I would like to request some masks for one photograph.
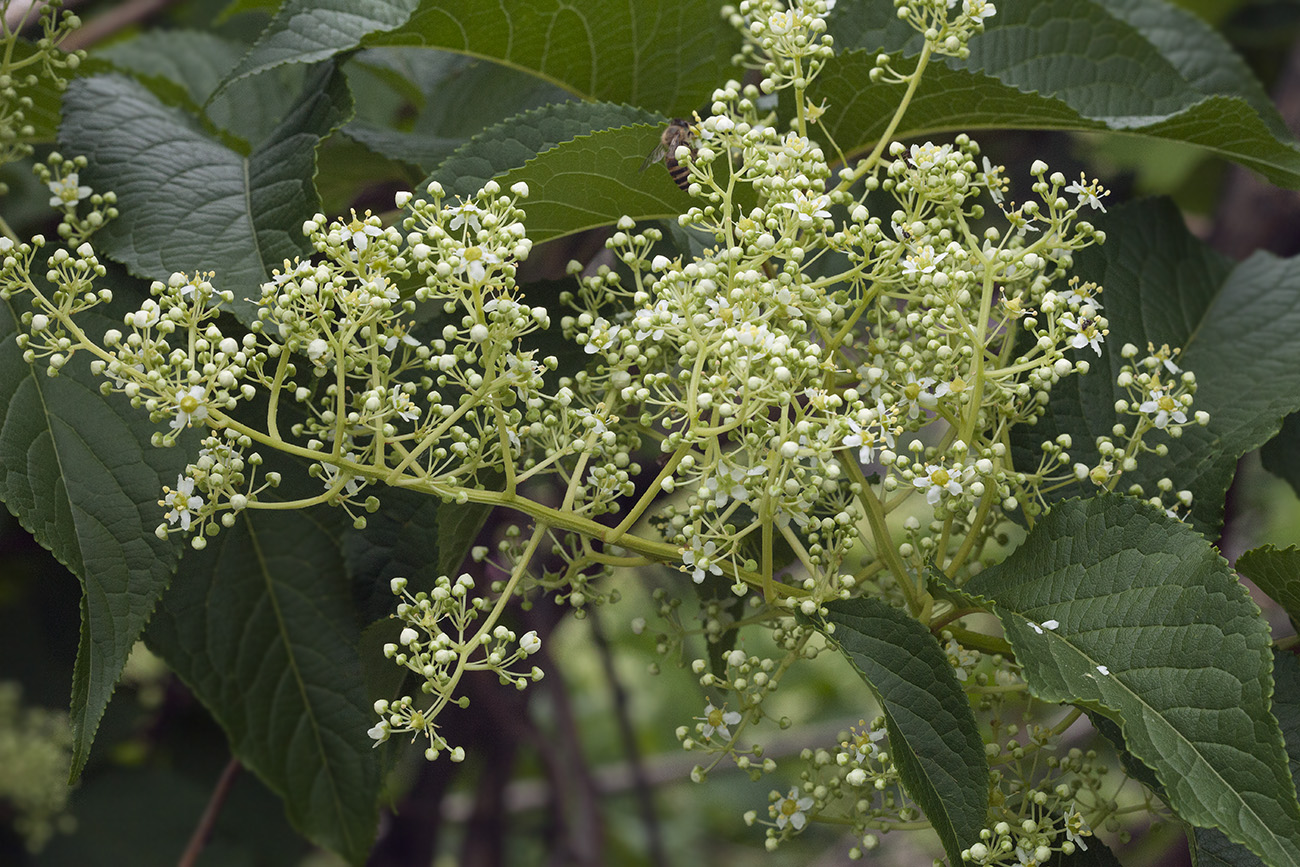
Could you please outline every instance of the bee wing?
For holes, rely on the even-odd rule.
[[[652,151],[647,156],[641,165],[639,171],[644,172],[649,166],[663,161],[667,155],[667,145],[661,140]]]

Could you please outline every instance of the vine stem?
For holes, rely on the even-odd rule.
[[[204,850],[230,792],[242,766],[237,758],[232,757],[222,772],[201,817],[183,853],[177,862],[177,867],[193,867]]]

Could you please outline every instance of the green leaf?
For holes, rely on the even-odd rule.
[[[581,98],[630,103],[676,116],[696,110],[729,75],[731,55],[740,47],[739,35],[722,19],[714,0],[644,0],[616,5],[600,0],[512,0],[507,4],[477,4],[446,0],[378,0],[290,0],[281,7],[273,21],[231,77],[232,81],[285,63],[313,63],[356,48],[402,45],[443,49],[499,62],[550,82]]]
[[[625,214],[641,221],[680,215],[692,202],[660,165],[641,169],[647,154],[655,148],[663,129],[663,119],[631,107],[606,104],[566,103],[526,112],[482,132],[446,159],[426,182],[438,181],[450,196],[470,196],[493,178],[505,189],[523,180],[531,190],[521,205],[526,212],[529,237],[537,242],[612,223]]]
[[[196,113],[198,107],[216,129],[232,134],[241,142],[261,143],[293,108],[303,81],[302,69],[278,70],[238,82],[214,97],[227,74],[248,50],[248,45],[206,32],[169,29],[142,32],[132,38],[116,42],[96,51],[94,59],[109,62],[115,70],[131,73],[171,105],[159,82],[182,90],[186,101],[183,107]]]
[[[568,93],[520,70],[443,51],[412,47],[394,47],[362,51],[344,67],[356,102],[359,115],[340,132],[389,159],[417,165],[427,174],[473,135],[520,112],[570,99]]]
[[[489,506],[474,504],[457,505],[443,502],[431,495],[399,489],[387,489],[381,493],[382,509],[368,517],[365,530],[348,529],[344,537],[344,551],[355,586],[354,597],[362,614],[361,623],[389,616],[397,602],[390,588],[391,578],[407,577],[412,592],[431,590],[437,577],[445,575],[453,578],[491,510]]]
[[[1144,201],[1125,206],[1094,221],[1109,236],[1103,247],[1087,249],[1076,256],[1074,273],[1105,288],[1100,298],[1111,329],[1099,358],[1086,348],[1080,352],[1093,366],[1087,376],[1071,376],[1054,386],[1046,415],[1036,426],[1016,428],[1012,437],[1017,467],[1037,466],[1041,443],[1067,432],[1073,439],[1072,460],[1092,463],[1098,459],[1092,444],[1121,420],[1132,425],[1132,416],[1117,416],[1114,402],[1129,395],[1115,384],[1123,344],[1130,343],[1144,350],[1148,343],[1184,348],[1177,365],[1196,374],[1198,389],[1192,409],[1210,413],[1208,427],[1189,425],[1178,440],[1157,435],[1147,444],[1168,443],[1169,456],[1142,455],[1137,468],[1121,477],[1121,487],[1136,483],[1153,496],[1160,478],[1169,477],[1177,488],[1193,491],[1190,521],[1202,533],[1213,534],[1222,522],[1223,501],[1239,457],[1268,441],[1279,430],[1283,416],[1300,408],[1300,321],[1300,271],[1294,262],[1260,252],[1236,266],[1188,233],[1179,212],[1166,201]],[[1090,485],[1075,482],[1053,495],[1059,497],[1089,493]]]
[[[644,131],[636,146],[646,145],[639,153],[638,168],[646,155],[656,146],[665,118],[628,106],[600,103],[596,104],[569,102],[527,111],[485,129],[443,161],[421,186],[435,181],[441,184],[449,196],[468,196],[478,191],[487,180],[499,177],[512,170],[521,169],[538,155],[571,142],[576,138],[599,132],[633,125],[656,126],[657,130],[653,139]]]
[[[1273,654],[1275,689],[1273,707],[1286,743],[1289,770],[1293,780],[1300,774],[1300,664],[1292,653],[1274,650]],[[1206,828],[1189,828],[1188,841],[1193,863],[1201,867],[1263,867],[1264,862],[1243,846],[1232,842],[1219,830]],[[1128,752],[1118,726],[1101,716],[1092,713],[1091,717],[1101,733],[1119,750],[1125,770],[1159,796],[1164,797],[1163,788],[1155,778],[1153,772]]]
[[[1220,36],[1194,15],[1157,0],[1044,0],[1000,5],[986,32],[971,40],[969,59],[931,63],[895,137],[904,138],[985,127],[1108,130],[1189,143],[1258,171],[1280,186],[1300,187],[1300,148],[1248,67]],[[914,55],[920,49],[917,36],[897,21],[888,21],[882,4],[855,4],[832,21],[840,52],[815,83],[816,98],[829,97],[832,109],[822,123],[845,151],[858,151],[878,140],[904,91],[902,85],[861,86],[881,49]],[[898,56],[895,63],[906,69],[910,62]]]
[[[349,579],[339,547],[340,523],[333,512],[249,511],[237,525],[212,539],[204,551],[187,555],[182,579],[166,594],[147,636],[150,644],[186,682],[225,730],[237,757],[284,799],[289,820],[308,838],[359,865],[367,855],[375,832],[379,783],[378,762],[365,731],[374,723],[361,677],[357,627],[350,597]]]
[[[933,635],[910,615],[877,599],[860,599],[828,603],[827,623],[835,628],[826,631],[882,703],[889,735],[889,748],[908,794],[919,804],[938,833],[951,863],[961,863],[960,851],[975,842],[988,817],[988,764],[970,704],[945,654]]]
[[[1300,549],[1293,546],[1280,550],[1268,544],[1245,552],[1238,557],[1235,567],[1238,572],[1252,581],[1265,593],[1282,607],[1292,619],[1300,619]]]
[[[1094,837],[1089,837],[1086,842],[1087,849],[1077,848],[1073,854],[1067,856],[1058,851],[1053,853],[1051,858],[1046,862],[1045,867],[1124,867],[1111,850],[1099,840]]]
[[[174,485],[186,459],[180,450],[158,450],[146,445],[154,428],[145,412],[133,409],[123,396],[104,398],[98,391],[99,382],[80,361],[73,361],[54,379],[26,364],[15,341],[22,309],[16,299],[0,303],[0,497],[26,530],[76,576],[82,584],[81,629],[70,709],[74,740],[71,775],[75,780],[85,766],[96,732],[128,656],[174,572],[179,553],[178,543],[159,540],[152,532],[164,515],[158,503],[164,484]],[[82,325],[94,334],[115,323],[90,312],[82,315]]]
[[[413,44],[443,48],[499,61],[530,72],[586,99],[628,103],[670,115],[685,115],[698,108],[732,73],[730,57],[740,46],[739,35],[721,17],[715,0],[644,0],[617,4],[599,0],[513,0],[508,4],[469,4],[451,0],[424,0],[405,25],[390,32],[378,32],[364,40],[364,45]]]
[[[405,23],[419,4],[418,0],[287,0],[280,5],[270,23],[240,63],[229,75],[227,81],[231,83],[285,64],[309,64],[327,60],[357,47],[364,36],[393,29]]]
[[[625,214],[638,221],[675,217],[691,205],[692,200],[674,184],[666,170],[654,164],[641,173],[640,166],[662,132],[662,125],[639,125],[600,131],[563,144],[496,178],[504,190],[521,180],[528,184],[531,192],[522,205],[527,213],[528,237],[537,242],[612,223]]]
[[[195,129],[184,114],[164,106],[140,84],[119,75],[99,76],[75,81],[64,98],[65,118],[60,140],[70,152],[85,154],[91,162],[81,178],[98,192],[116,191],[121,215],[96,236],[96,250],[124,263],[137,276],[164,280],[174,271],[215,270],[214,286],[235,292],[234,309],[246,323],[254,317],[259,287],[282,261],[308,251],[299,227],[319,208],[312,180],[317,144],[350,115],[351,105],[342,76],[324,66],[308,76],[300,101],[271,137],[245,158]]]
[[[1192,825],[1217,828],[1274,864],[1300,863],[1300,810],[1279,727],[1270,709],[1273,688],[1269,630],[1259,611],[1216,551],[1190,528],[1131,498],[1107,495],[1088,500],[1072,500],[1056,504],[1005,562],[972,578],[962,589],[991,607],[1000,620],[1033,695],[1043,701],[1073,703],[1118,721],[1128,750],[1154,771],[1173,810]]]
[[[1294,490],[1300,495],[1300,414],[1293,413],[1285,418],[1277,435],[1264,444],[1261,449],[1262,466],[1270,472],[1289,483]]]

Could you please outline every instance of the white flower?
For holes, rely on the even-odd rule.
[[[175,525],[179,519],[183,531],[189,531],[191,524],[191,518],[198,513],[204,502],[201,497],[193,495],[194,480],[183,476],[178,476],[178,482],[175,490],[164,487],[164,499],[160,504],[172,506],[170,510],[164,516],[170,525]]]
[[[1076,321],[1071,315],[1067,314],[1062,316],[1061,322],[1067,330],[1075,332],[1069,343],[1072,348],[1080,349],[1090,345],[1098,356],[1102,354],[1101,345],[1105,336],[1104,332],[1097,328],[1096,321],[1090,318],[1084,318]]]
[[[775,36],[784,36],[794,31],[801,23],[799,13],[795,10],[783,10],[771,14],[767,21],[768,32]]]
[[[1186,423],[1187,417],[1180,404],[1162,388],[1157,385],[1149,393],[1149,399],[1140,404],[1139,411],[1148,415],[1153,415],[1153,424],[1160,429],[1165,429],[1170,419],[1180,425]]]
[[[528,655],[532,655],[538,652],[541,647],[541,641],[536,631],[529,631],[520,638],[519,644],[522,651]]]
[[[927,170],[940,164],[946,162],[952,151],[951,145],[946,144],[939,147],[930,141],[920,145],[912,144],[909,150],[911,161],[918,170]]]
[[[983,168],[988,188],[990,193],[996,204],[1001,205],[1004,200],[1004,183],[1000,176],[1000,169],[992,164],[988,157],[984,156],[982,159]]]
[[[874,450],[878,443],[876,434],[853,418],[846,419],[851,433],[843,438],[842,445],[851,448],[859,448],[859,462],[863,464],[870,464],[874,459]]]
[[[963,11],[969,18],[980,21],[995,15],[996,11],[994,4],[988,0],[963,0]]]
[[[620,332],[615,326],[603,317],[599,317],[590,328],[585,349],[586,354],[593,354],[615,348],[618,342]]]
[[[333,464],[321,462],[323,483],[327,490],[332,488],[341,472],[340,468]],[[343,485],[344,496],[353,496],[361,487],[361,480],[355,477],[351,477]],[[351,453],[345,457],[352,458]]]
[[[147,299],[142,304],[140,309],[128,315],[129,324],[141,330],[151,327],[160,320],[160,307],[154,299]]]
[[[908,416],[913,419],[917,418],[921,409],[933,409],[937,404],[937,397],[928,390],[936,381],[931,377],[917,378],[914,373],[908,372],[902,391],[902,397],[909,404]]]
[[[713,558],[718,546],[712,539],[704,543],[700,552],[695,552],[694,547],[683,549],[682,558],[684,565],[683,570],[691,573],[693,581],[698,584],[703,582],[706,574],[721,575],[723,570]],[[692,543],[698,540],[698,536]]]
[[[456,273],[463,273],[471,283],[477,284],[484,282],[487,272],[487,266],[498,264],[502,261],[498,256],[477,246],[471,246],[464,250],[461,257],[461,263]]]
[[[387,740],[391,732],[390,726],[387,720],[382,720],[366,732],[376,743],[372,746],[377,747]]]
[[[417,420],[421,413],[421,408],[412,401],[409,394],[399,386],[393,386],[390,391],[390,399],[394,410],[399,417],[408,422]]]
[[[799,189],[793,189],[791,202],[779,202],[776,206],[788,209],[795,213],[801,225],[811,225],[815,218],[830,218],[830,213],[825,208],[830,204],[829,196],[822,194],[812,196]]]
[[[807,820],[806,811],[813,807],[814,801],[812,797],[798,798],[799,792],[797,787],[791,789],[787,796],[779,800],[769,808],[776,818],[777,827],[782,830],[788,825],[797,830],[801,830],[805,827]]]
[[[711,702],[706,705],[704,716],[696,719],[702,722],[701,730],[705,739],[712,738],[716,732],[723,740],[730,740],[731,736],[728,726],[740,724],[742,717],[739,712],[722,710],[716,707]]]
[[[1095,179],[1092,183],[1086,183],[1086,179],[1081,175],[1080,180],[1066,187],[1064,192],[1077,194],[1079,206],[1088,205],[1094,209],[1098,209],[1105,213],[1105,208],[1101,202],[1101,197],[1108,194]]]
[[[384,345],[385,352],[391,352],[396,349],[399,343],[407,345],[417,347],[421,345],[419,340],[406,333],[394,333],[387,338]]]
[[[447,227],[454,232],[463,226],[467,226],[475,231],[480,230],[479,216],[482,212],[473,202],[463,202],[458,205],[445,208],[443,212],[452,216]]]
[[[382,236],[383,232],[382,227],[354,219],[347,227],[349,234],[349,239],[357,253],[362,253],[369,247],[369,238]]]
[[[956,464],[951,470],[941,465],[927,464],[923,468],[923,475],[917,477],[912,481],[915,487],[925,492],[927,502],[931,505],[937,504],[945,492],[951,496],[959,496],[963,490],[963,483],[969,481],[973,473],[973,468],[961,468]]]
[[[205,393],[203,387],[195,385],[186,390],[177,392],[174,399],[177,406],[177,417],[170,423],[171,429],[178,430],[188,427],[195,421],[200,421],[207,417],[208,411],[204,401]]]
[[[910,275],[931,273],[935,270],[937,263],[941,261],[947,256],[947,252],[936,252],[932,245],[928,245],[909,253],[904,259],[902,270],[904,274]]]
[[[79,176],[77,172],[70,172],[61,179],[52,180],[47,184],[52,194],[48,203],[53,207],[75,206],[79,201],[88,197],[92,192],[89,186],[79,185]]]
[[[884,728],[873,730],[866,728],[860,731],[854,729],[852,739],[849,745],[854,747],[854,761],[859,763],[876,758],[883,752],[878,743],[885,738],[887,733]]]
[[[1064,817],[1064,828],[1067,840],[1073,843],[1082,850],[1087,850],[1087,844],[1082,838],[1092,834],[1091,829],[1083,818],[1081,814],[1073,810]]]

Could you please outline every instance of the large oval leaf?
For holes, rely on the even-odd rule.
[[[920,805],[940,838],[951,863],[961,863],[960,851],[974,843],[987,822],[989,774],[983,744],[968,700],[936,638],[912,616],[879,600],[861,598],[827,604],[826,622],[834,626],[831,638],[880,700],[886,720],[890,750],[908,794]]]
[[[376,825],[380,766],[365,731],[373,723],[362,680],[350,586],[339,544],[339,516],[334,512],[275,511],[246,513],[242,522],[213,539],[204,551],[187,556],[182,577],[165,597],[147,635],[151,646],[182,677],[225,730],[237,757],[284,799],[289,819],[307,837],[360,865],[369,851]]]
[[[303,254],[307,249],[300,227],[319,207],[313,183],[316,145],[351,114],[351,102],[341,75],[323,66],[305,82],[302,97],[273,134],[246,157],[196,130],[185,115],[164,105],[138,82],[115,74],[74,81],[65,97],[61,143],[70,153],[87,155],[91,163],[81,178],[99,191],[115,191],[121,216],[96,235],[96,250],[124,263],[137,276],[165,280],[173,271],[215,271],[214,286],[235,292],[235,310],[247,322],[254,316],[258,287],[283,260]]]
[[[152,532],[163,517],[158,502],[164,484],[175,485],[186,458],[180,449],[160,450],[146,445],[154,428],[145,413],[132,408],[124,397],[104,398],[98,391],[99,382],[79,361],[68,365],[56,379],[25,363],[15,341],[22,308],[18,299],[0,303],[0,498],[25,528],[82,582],[81,631],[73,682],[71,717],[74,738],[71,774],[76,779],[85,765],[97,728],[130,652],[172,576],[180,553],[179,540],[159,541]],[[83,315],[82,326],[95,335],[115,323],[92,312]]]
[[[1300,187],[1300,148],[1246,64],[1217,33],[1196,16],[1160,0],[1040,0],[1033,3],[1001,3],[986,32],[971,40],[969,59],[931,63],[895,137],[901,138],[983,128],[1105,129],[1189,143],[1252,168],[1281,186]],[[828,97],[831,108],[823,123],[845,151],[857,151],[877,141],[904,90],[898,85],[863,85],[879,51],[899,52],[899,66],[920,49],[918,36],[897,20],[888,4],[847,4],[830,26],[841,52],[826,68],[816,84],[817,98]]]
[[[1108,495],[1089,500],[1072,500],[1055,505],[1006,561],[972,578],[962,589],[990,606],[1001,621],[1032,694],[1045,701],[1075,703],[1111,718],[1120,725],[1127,748],[1155,773],[1171,806],[1190,824],[1218,829],[1274,864],[1300,864],[1300,811],[1279,726],[1271,710],[1273,687],[1269,629],[1255,605],[1217,552],[1189,527],[1132,498]]]

